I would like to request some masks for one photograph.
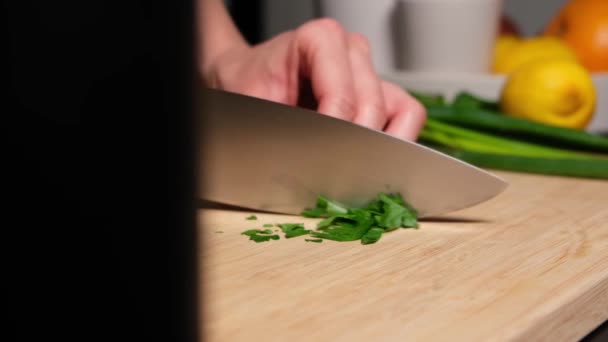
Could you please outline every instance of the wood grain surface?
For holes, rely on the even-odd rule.
[[[258,221],[245,220],[252,212],[206,209],[200,211],[199,225],[201,244],[202,321],[204,339],[211,341],[565,341],[576,341],[608,318],[608,182],[604,181],[496,172],[510,183],[507,190],[493,199],[477,206],[421,222],[420,229],[401,229],[384,235],[378,243],[364,246],[357,242],[340,242],[326,241],[320,244],[305,242],[302,237],[257,243],[239,234],[246,229],[261,227],[265,223],[304,223],[312,229],[317,220],[291,216],[256,213]]]

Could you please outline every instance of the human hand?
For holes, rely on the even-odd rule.
[[[309,22],[292,31],[283,33],[259,45],[250,46],[240,39],[208,63],[202,71],[207,84],[212,87],[291,105],[296,105],[305,92],[302,85],[308,85],[318,104],[317,111],[321,113],[369,127],[408,140],[415,140],[423,126],[426,116],[425,108],[399,86],[380,79],[373,68],[369,45],[366,39],[360,34],[346,32],[339,23],[331,19],[318,19]]]

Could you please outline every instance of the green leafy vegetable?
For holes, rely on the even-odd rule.
[[[312,218],[319,218],[324,216],[325,215],[326,217],[326,209],[324,208],[309,208],[311,209],[306,209],[303,211],[301,213],[302,216]]]
[[[273,234],[272,230],[268,229],[263,230],[257,229],[251,229],[245,231],[240,234],[244,235],[249,236],[249,238],[257,243],[272,240],[278,240],[279,236],[275,234]]]
[[[306,230],[303,224],[301,223],[292,224],[288,223],[284,223],[286,224],[278,224],[278,225],[285,234],[285,238],[291,238],[295,237],[309,234],[311,232],[310,230]]]
[[[580,130],[544,124],[521,118],[509,116],[497,111],[478,109],[469,109],[458,107],[427,107],[428,118],[456,126],[473,129],[481,132],[492,133],[496,136],[541,144],[546,146],[550,146],[573,150],[603,153],[608,153],[608,139],[600,135]]]
[[[246,220],[257,220],[257,216],[253,215],[252,215],[248,217],[247,216]]]
[[[450,104],[437,95],[414,92],[413,95],[417,97],[425,107],[427,112],[427,120],[420,136],[419,143],[480,167],[522,172],[577,177],[608,179],[608,139],[601,135],[579,130],[549,125],[507,115],[501,111],[496,101],[490,101],[466,92],[460,92]]]
[[[439,94],[427,94],[419,92],[412,90],[408,90],[408,93],[414,97],[422,104],[426,106],[427,105],[433,105],[437,106],[445,104],[445,100],[443,96]]]
[[[510,139],[468,128],[460,127],[437,121],[429,117],[420,136],[423,144],[477,166],[491,168],[514,171],[565,176],[593,178],[608,178],[608,155],[595,155],[588,152],[582,152],[552,147],[515,139]]]
[[[351,241],[360,240],[364,234],[368,231],[374,222],[371,212],[364,209],[350,209],[346,215],[334,216],[330,223],[325,223],[317,228],[319,231],[312,232],[310,236],[338,241]]]
[[[267,228],[272,227],[275,225],[273,224],[264,224],[263,227]]]
[[[512,155],[481,153],[472,151],[441,149],[440,150],[451,156],[481,167],[495,168],[505,170],[535,173],[549,175],[577,177],[605,179],[608,178],[608,159],[583,160],[579,159],[538,158]]]
[[[319,196],[317,200],[316,207],[312,209],[308,209],[304,210],[301,214],[302,216],[315,218],[320,217],[326,217],[347,214],[348,210],[345,206],[337,202],[330,200],[323,196]]]
[[[382,235],[385,231],[384,229],[376,227],[374,227],[369,230],[361,239],[362,244],[368,244],[375,243],[380,239]]]
[[[418,228],[417,220],[418,216],[417,211],[404,201],[400,194],[391,194],[379,193],[377,197],[361,208],[349,208],[343,204],[323,196],[318,197],[315,208],[306,208],[300,215],[307,217],[322,218],[317,224],[316,230],[307,230],[303,223],[287,223],[277,224],[287,239],[304,235],[310,235],[311,239],[304,239],[308,242],[320,242],[324,239],[342,242],[351,241],[359,241],[363,244],[372,244],[377,242],[383,234],[400,228]],[[257,242],[267,241],[271,239],[277,240],[279,235],[272,235],[271,229],[260,230],[255,228],[242,233]],[[273,227],[273,224],[265,224],[264,227]]]
[[[400,197],[392,198],[384,194],[380,194],[379,198],[383,205],[383,215],[379,215],[376,219],[379,226],[385,229],[393,230],[399,227],[417,227],[417,213],[412,209],[406,207],[404,202]]]
[[[360,240],[364,244],[376,243],[383,233],[400,228],[417,227],[417,212],[406,203],[400,195],[380,193],[375,200],[371,201],[365,208],[354,208],[343,210],[335,210],[336,207],[345,208],[341,205],[331,205],[332,202],[323,197],[317,201],[317,207],[305,210],[307,214],[314,213],[319,217],[325,217],[317,224],[317,230],[309,234],[314,237],[337,241],[351,241]]]
[[[456,108],[463,109],[479,109],[498,110],[499,108],[498,104],[494,101],[490,101],[474,95],[468,92],[459,92],[456,96],[452,102],[451,106]]]

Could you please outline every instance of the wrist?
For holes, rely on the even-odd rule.
[[[251,48],[248,44],[244,43],[245,44],[236,44],[225,47],[222,51],[218,50],[216,54],[212,55],[207,55],[207,57],[199,63],[199,71],[203,79],[204,84],[211,87],[220,86],[221,83],[219,77],[222,70],[225,71],[231,68],[230,65],[234,66],[235,58],[232,56],[237,56],[240,58],[246,56]]]
[[[197,62],[200,74],[205,78],[212,74],[219,64],[224,60],[228,59],[229,56],[235,54],[245,54],[251,47],[243,40],[237,40],[230,42],[221,42],[223,43],[212,46],[208,46],[205,50],[201,52]]]
[[[198,0],[197,5],[197,32],[198,36],[197,43],[197,62],[199,71],[204,77],[210,73],[219,60],[230,51],[248,48],[249,46],[234,24],[222,0]]]

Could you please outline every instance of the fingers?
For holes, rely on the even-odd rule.
[[[351,69],[349,59],[347,36],[343,29],[334,19],[318,19],[303,25],[296,32],[296,46],[300,69],[300,73],[306,76],[310,79],[314,94],[319,106],[317,111],[337,118],[352,121],[355,116],[356,102]]]
[[[296,60],[293,64],[298,65],[300,75],[310,80],[313,93],[318,105],[319,112],[375,129],[384,129],[386,133],[408,140],[416,139],[426,120],[426,111],[422,105],[398,86],[381,80],[374,70],[368,42],[362,35],[345,32],[339,23],[332,19],[319,19],[307,23],[295,31],[295,52]]]
[[[426,119],[426,110],[418,101],[398,86],[388,82],[382,82],[382,88],[384,95],[386,110],[390,122],[385,130],[386,133],[408,140],[413,141],[417,139],[419,133],[423,127]]]
[[[354,121],[356,123],[373,129],[382,130],[386,123],[387,118],[385,112],[385,102],[381,86],[381,82],[376,73],[373,67],[368,41],[364,36],[355,33],[348,34],[349,56],[354,83],[354,91],[356,98],[356,109]]]

